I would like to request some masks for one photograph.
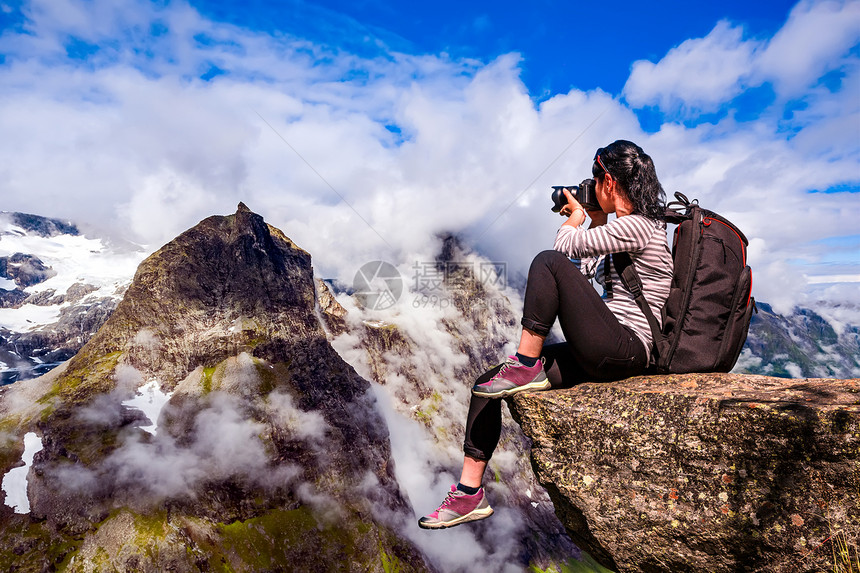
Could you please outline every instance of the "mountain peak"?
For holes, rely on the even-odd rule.
[[[377,568],[380,552],[405,560],[409,570],[427,570],[422,555],[408,540],[394,533],[411,514],[393,476],[389,436],[368,383],[332,349],[318,318],[311,256],[242,204],[233,215],[209,217],[175,238],[141,263],[122,301],[102,327],[62,371],[33,381],[33,386],[12,386],[1,405],[31,404],[29,409],[0,410],[0,421],[17,434],[37,429],[44,446],[33,466],[27,489],[38,536],[45,547],[65,547],[87,560],[92,550],[107,555],[124,555],[115,544],[127,538],[129,527],[154,520],[156,526],[136,530],[135,549],[149,569],[195,569],[194,561],[227,562],[236,570],[306,569],[320,558],[337,570],[360,562],[362,571]],[[156,384],[165,398],[159,412],[146,414],[127,405],[134,394]],[[1,508],[0,540],[8,547],[29,518]],[[29,554],[15,557],[48,568],[37,542]],[[69,540],[88,531],[99,531],[79,549]],[[243,561],[233,544],[255,548],[252,561]],[[169,528],[188,533],[185,537],[160,537]],[[259,526],[274,534],[260,541]],[[28,400],[18,399],[17,389],[28,393]],[[157,434],[143,429],[157,424]]]
[[[12,224],[29,233],[42,237],[48,238],[63,234],[74,236],[81,234],[78,229],[72,222],[26,213],[0,211],[0,218],[6,219]]]
[[[266,224],[261,216],[241,206],[234,215],[209,217],[177,237],[142,262],[123,300],[103,327],[72,361],[70,371],[98,356],[118,351],[135,367],[151,370],[170,389],[197,366],[208,367],[243,351],[256,355],[271,353],[275,345],[325,337],[313,310],[315,295],[310,255],[295,245],[281,232]],[[142,338],[148,341],[147,346],[139,344]]]

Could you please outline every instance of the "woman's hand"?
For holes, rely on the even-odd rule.
[[[582,206],[569,191],[568,189],[564,188],[563,193],[567,199],[568,203],[561,208],[560,215],[568,217],[568,220],[562,225],[568,225],[578,227],[586,220],[586,211]]]

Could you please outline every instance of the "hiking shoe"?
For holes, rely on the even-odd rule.
[[[475,495],[470,495],[458,489],[454,484],[446,498],[437,510],[419,519],[419,527],[426,529],[442,529],[455,526],[464,523],[484,519],[493,514],[493,510],[485,498],[483,486]]]
[[[544,390],[550,388],[550,383],[543,368],[544,362],[543,356],[533,367],[524,366],[515,356],[509,356],[507,360],[501,367],[498,372],[487,381],[473,386],[472,394],[479,397],[492,398],[501,398],[522,391]]]

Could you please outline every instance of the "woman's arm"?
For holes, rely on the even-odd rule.
[[[564,253],[568,256],[574,258],[597,257],[616,252],[636,252],[644,249],[655,231],[654,223],[645,217],[636,215],[620,217],[608,223],[595,225],[586,230],[580,226],[562,225],[557,234],[554,249]]]
[[[562,189],[568,201],[567,205],[563,206],[559,213],[563,216],[568,216],[568,220],[563,223],[563,226],[580,227],[586,218],[586,212],[584,208],[569,191],[566,187]]]

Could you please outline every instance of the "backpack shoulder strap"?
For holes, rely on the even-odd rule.
[[[634,297],[635,301],[645,316],[649,324],[652,334],[653,341],[652,356],[652,361],[656,363],[656,358],[658,354],[659,343],[662,339],[662,332],[658,322],[649,304],[644,296],[641,279],[633,264],[629,252],[619,252],[611,254],[614,265],[622,283],[631,293]]]

